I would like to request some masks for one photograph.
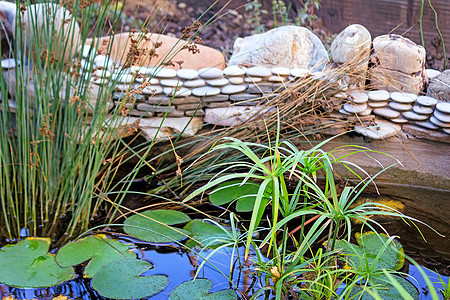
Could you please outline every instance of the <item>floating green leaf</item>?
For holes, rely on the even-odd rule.
[[[378,295],[381,299],[391,300],[390,299],[394,300],[399,299],[399,300],[404,299],[401,293],[389,282],[387,278],[381,279],[381,276],[380,279],[374,279],[375,288]],[[404,278],[393,274],[390,276],[392,276],[413,299],[419,299],[418,289],[410,282]],[[355,285],[352,289],[349,295],[348,299],[372,300],[377,299],[364,290],[364,286]],[[382,277],[385,277],[384,274]]]
[[[187,299],[204,300],[233,300],[237,299],[236,293],[232,289],[223,290],[213,293],[209,293],[212,286],[212,282],[207,279],[199,279],[201,278],[185,282],[179,285],[174,289],[170,295],[169,300],[183,300]]]
[[[24,288],[34,288],[55,286],[74,277],[74,271],[72,267],[62,268],[56,263],[54,255],[48,253],[50,242],[50,238],[26,238],[18,243],[4,246],[0,251],[0,282],[10,286],[14,286]]]
[[[359,268],[363,264],[368,263],[369,266],[379,269],[389,269],[398,270],[404,265],[404,260],[403,247],[397,242],[393,240],[387,245],[389,239],[388,235],[371,232],[367,232],[361,235],[356,235],[359,246],[350,243],[344,240],[336,240],[336,249],[340,250],[346,257],[348,263],[351,268]],[[377,261],[376,259],[380,252],[383,251]]]
[[[219,185],[217,189],[208,196],[212,204],[217,205],[223,205],[231,202],[236,201],[236,210],[240,212],[245,212],[252,211],[260,185],[251,181],[248,181],[241,185],[242,180],[230,180]]]
[[[104,297],[116,299],[134,299],[152,296],[162,291],[168,284],[168,279],[165,275],[145,276],[140,276],[140,275],[154,266],[150,263],[142,260],[132,259],[124,259],[122,260],[113,261],[105,265],[97,271],[92,280],[92,287]]]
[[[64,267],[76,265],[88,260],[91,259],[84,271],[85,276],[89,277],[93,277],[98,270],[104,265],[112,261],[128,258],[136,258],[136,254],[130,251],[129,250],[129,245],[125,244],[113,239],[108,238],[104,235],[92,235],[74,242],[69,243],[60,249],[57,254],[56,259],[59,264]]]
[[[185,223],[191,220],[189,216],[181,212],[172,210],[151,210],[138,214],[134,215],[126,220],[125,223],[124,229],[126,233],[142,240],[157,243],[167,243],[181,240],[190,234],[188,232],[182,229],[169,226],[172,225],[176,225]]]
[[[191,239],[186,242],[186,246],[189,248],[192,248],[200,244],[197,242],[200,242],[202,246],[210,246],[208,247],[216,246],[223,243],[224,239],[228,239],[228,234],[223,228],[202,220],[196,219],[186,224],[186,225],[183,229],[191,233]]]

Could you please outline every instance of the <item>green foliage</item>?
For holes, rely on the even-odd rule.
[[[410,282],[402,277],[396,275],[390,274],[386,272],[386,274],[382,273],[371,280],[371,284],[365,284],[355,285],[346,299],[350,299],[354,298],[364,300],[380,299],[387,300],[391,300],[411,299],[418,300],[419,296],[417,288]]]
[[[101,267],[113,261],[127,258],[131,259],[136,258],[136,254],[129,251],[129,246],[116,240],[110,239],[103,235],[92,235],[67,244],[60,249],[57,254],[56,259],[59,265],[63,267],[67,267],[77,265],[89,260],[90,260],[84,270],[84,276],[92,278]]]
[[[160,292],[167,286],[169,282],[167,277],[163,275],[147,276],[142,276],[142,274],[153,267],[151,263],[142,260],[130,259],[123,259],[121,260],[113,261],[99,269],[92,280],[92,287],[102,295],[102,296],[115,299],[134,299],[146,297],[154,295]]]
[[[54,254],[48,254],[50,243],[50,239],[46,238],[26,238],[18,243],[5,246],[0,250],[0,282],[7,285],[16,287],[31,288],[48,287],[57,285],[63,282],[74,278],[74,271],[72,267],[62,268],[56,263]]]
[[[191,220],[189,216],[181,212],[172,210],[152,210],[134,215],[127,219],[124,224],[124,229],[126,233],[142,240],[157,243],[166,243],[178,241],[186,238],[189,234],[189,232],[183,229],[169,226],[172,225],[177,225],[185,223]]]
[[[232,290],[223,290],[213,293],[209,293],[212,286],[212,282],[207,279],[197,279],[185,282],[177,286],[170,295],[169,300],[182,300],[186,299],[207,300],[233,300],[237,299],[236,293]]]
[[[208,222],[203,220],[195,219],[186,224],[186,225],[183,229],[188,232],[190,232],[190,238],[186,243],[186,247],[191,248],[200,245],[211,247],[224,243],[224,239],[226,240],[229,236],[229,232],[224,228]]]

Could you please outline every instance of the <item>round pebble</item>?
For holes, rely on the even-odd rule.
[[[392,119],[397,118],[400,116],[400,112],[387,108],[377,108],[373,110],[374,114],[375,114],[379,115],[388,119]]]
[[[223,72],[221,69],[214,67],[210,67],[212,68],[203,68],[199,70],[198,71],[200,77],[206,79],[215,79],[219,78],[223,76]]]
[[[350,94],[349,98],[353,103],[360,104],[366,103],[368,100],[368,95],[365,93],[359,92],[355,92]]]
[[[151,86],[147,86],[142,89],[142,93],[148,95],[154,95],[161,94],[163,92],[163,88],[161,86],[157,85],[152,86],[151,84]]]
[[[242,77],[228,77],[229,82],[232,84],[240,84],[244,83],[244,78]]]
[[[160,83],[159,79],[155,78],[148,79],[144,77],[138,77],[137,79],[136,77],[136,82],[137,82],[141,83],[145,81],[145,82],[149,82],[152,85],[156,85]]]
[[[111,72],[105,69],[99,69],[95,71],[94,70],[93,76],[94,76],[102,78],[107,78],[111,77]]]
[[[129,84],[117,84],[114,86],[114,90],[117,91],[127,91],[133,89]]]
[[[286,77],[282,77],[277,75],[273,75],[271,76],[270,76],[266,79],[270,82],[283,82],[287,79]]]
[[[171,87],[178,87],[183,85],[183,82],[176,79],[163,79],[159,81],[162,86]]]
[[[153,76],[160,78],[171,78],[176,77],[177,73],[175,70],[166,68],[152,68],[150,72]]]
[[[112,80],[115,81],[122,83],[129,83],[133,82],[134,78],[134,76],[130,74],[121,74],[116,73],[112,75]]]
[[[450,123],[446,123],[442,122],[434,116],[431,116],[429,120],[430,120],[430,122],[440,127],[445,128],[450,128]]]
[[[208,85],[216,87],[219,87],[227,85],[229,82],[229,80],[225,78],[219,78],[221,79],[207,80],[206,82]]]
[[[183,86],[191,88],[200,87],[204,86],[206,84],[205,80],[201,79],[195,79],[197,80],[193,80],[185,81]]]
[[[360,116],[366,116],[371,114],[372,110],[369,108],[367,108],[367,109],[360,113],[356,113]]]
[[[408,111],[403,113],[403,117],[409,120],[416,121],[424,121],[428,119],[429,117],[430,116],[414,113],[416,112],[410,111]]]
[[[239,93],[245,91],[246,87],[245,85],[226,85],[228,86],[224,86],[221,91],[222,94],[234,94]]]
[[[416,124],[423,127],[434,130],[439,129],[439,126],[438,126],[434,124],[429,121],[416,121],[415,124]]]
[[[197,70],[191,69],[181,69],[177,71],[177,74],[178,78],[185,80],[193,80],[198,78],[199,76],[199,72],[198,74]]]
[[[404,124],[409,122],[409,120],[404,118],[400,116],[399,118],[390,119],[390,121],[398,124]]]
[[[167,87],[163,88],[163,90],[164,94],[171,97],[183,97],[190,96],[192,92],[191,93],[191,89],[189,89],[182,87]]]
[[[308,69],[298,68],[293,68],[295,69],[291,69],[291,76],[295,77],[296,78],[302,78],[306,77],[310,75],[310,71]]]
[[[389,107],[395,110],[400,111],[410,111],[412,108],[412,104],[408,104],[395,102],[390,102],[389,105]]]
[[[413,103],[417,98],[417,96],[413,94],[409,93],[396,92],[392,92],[390,95],[390,98],[396,102],[401,103]]]
[[[436,104],[436,109],[441,112],[443,113],[450,114],[450,103],[446,102],[443,102]]]
[[[423,106],[432,106],[436,105],[438,101],[436,99],[429,96],[419,96],[416,101],[417,101],[417,103]]]
[[[339,113],[346,115],[351,115],[351,113],[350,113],[344,109],[342,107],[340,110],[339,108]]]
[[[376,122],[377,126],[373,126],[367,127],[363,125],[357,125],[354,127],[355,131],[363,135],[373,139],[382,139],[387,138],[396,134],[401,130],[400,126],[389,122],[378,120]]]
[[[443,127],[443,131],[448,134],[450,135],[450,129],[444,128]]]
[[[271,71],[273,75],[284,76],[288,76],[292,73],[291,72],[289,68],[281,67],[275,67],[270,70]]]
[[[88,71],[92,69],[90,68],[93,68],[93,63],[92,65],[91,61],[84,59],[83,58],[80,62],[81,66],[83,69]]]
[[[97,77],[95,78],[91,81],[95,84],[100,85],[104,85],[108,83],[108,79],[104,78]]]
[[[272,75],[272,73],[269,68],[258,66],[254,66],[256,67],[251,67],[246,70],[246,74],[249,76],[260,77],[267,77]]]
[[[145,67],[141,66],[131,66],[130,68],[130,72],[133,73],[138,73],[144,75],[151,74],[154,69],[152,68]]]
[[[254,83],[261,82],[263,79],[260,77],[245,77],[244,80],[244,82],[249,83]]]
[[[390,95],[388,91],[384,90],[376,90],[374,91],[369,91],[368,94],[367,93],[369,99],[373,101],[384,101],[388,100]]]
[[[223,74],[226,76],[240,76],[245,75],[245,69],[242,68],[238,66],[234,65],[232,66],[227,67],[223,70]]]
[[[433,69],[425,69],[425,73],[427,78],[430,79],[431,79],[439,75],[440,73],[441,75],[441,72],[437,70]]]
[[[14,58],[13,60],[12,58],[10,59],[5,59],[1,60],[1,68],[4,69],[11,69],[16,67],[16,63]]]
[[[374,108],[380,108],[388,106],[388,102],[372,102],[370,101],[367,103],[369,107]]]
[[[201,97],[206,96],[212,96],[220,94],[221,90],[219,88],[207,86],[203,86],[205,87],[201,87],[192,89],[192,94],[195,96]]]
[[[354,105],[349,103],[345,103],[343,107],[347,112],[352,113],[361,113],[367,109],[367,105],[366,104],[358,105]]]
[[[80,47],[78,52],[81,52],[83,58],[86,58],[91,57],[93,60],[97,53],[97,49],[93,48],[92,45],[83,45],[85,46]]]
[[[450,123],[450,114],[443,113],[437,110],[435,110],[433,115],[439,120],[445,123]]]
[[[413,107],[413,111],[418,114],[429,115],[433,113],[433,108],[419,105],[414,105]]]

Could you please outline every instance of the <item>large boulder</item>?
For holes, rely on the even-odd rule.
[[[171,68],[180,69],[180,65],[176,62],[182,62],[181,67],[188,69],[199,69],[207,67],[217,67],[223,69],[225,66],[225,57],[221,52],[213,48],[201,45],[196,45],[199,52],[194,54],[193,52],[186,48],[187,42],[174,37],[153,33],[122,33],[111,36],[107,36],[95,40],[87,39],[86,44],[93,44],[97,48],[99,53],[104,54],[108,53],[114,60],[119,61],[124,64],[131,63],[132,65],[155,66],[171,61],[173,63],[165,66]]]
[[[450,102],[450,70],[445,70],[445,71],[441,73],[435,77],[431,79],[427,90],[427,95],[446,102]]]
[[[299,68],[304,68],[319,71],[323,70],[328,60],[327,52],[321,41],[316,35],[306,28],[297,26],[283,26],[268,31],[261,34],[257,34],[243,38],[237,38],[234,44],[234,49],[233,54],[229,60],[228,65],[248,64],[265,66],[270,68],[274,67]]]
[[[56,4],[50,3],[39,3],[26,6],[20,16],[21,31],[16,31],[21,33],[22,44],[33,52],[38,52],[42,55],[44,51],[53,52],[56,59],[63,58],[66,62],[76,53],[80,39],[80,31],[79,26],[75,19],[68,10]],[[50,49],[48,46],[48,41],[52,41]],[[14,39],[16,32],[14,29]],[[14,20],[13,24],[18,23]]]
[[[375,89],[386,89],[390,91],[399,90],[417,94],[422,91],[425,83],[425,60],[426,54],[425,49],[421,46],[416,44],[410,40],[399,35],[391,34],[376,37],[373,41],[373,45],[374,53],[371,59],[375,66],[371,74],[371,83]]]

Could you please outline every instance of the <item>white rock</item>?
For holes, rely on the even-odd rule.
[[[154,70],[154,68],[152,68],[141,66],[131,66],[130,69],[130,73],[138,73],[143,75],[147,75],[151,74]]]
[[[264,79],[260,77],[245,77],[244,80],[244,82],[249,83],[255,83],[260,82]]]
[[[165,94],[170,97],[186,97],[191,95],[192,93],[191,89],[189,89],[182,87],[164,87],[163,90],[164,94]]]
[[[436,104],[436,110],[437,110],[443,113],[450,114],[450,103],[446,102],[443,102]]]
[[[423,106],[432,106],[436,105],[438,101],[436,99],[429,96],[419,96],[416,101],[417,101],[417,103]]]
[[[184,86],[190,88],[201,87],[205,85],[206,84],[205,80],[201,79],[198,79],[194,80],[189,80],[184,82]]]
[[[134,80],[134,76],[130,74],[127,74],[115,73],[113,74],[112,75],[112,81],[116,81],[120,83],[128,84],[133,82]]]
[[[393,101],[389,103],[389,107],[394,110],[403,112],[408,111],[410,111],[412,108],[412,104],[398,103]]]
[[[272,75],[272,73],[269,68],[260,66],[255,66],[247,69],[246,72],[247,76],[254,77],[267,77]]]
[[[234,94],[242,92],[246,90],[246,86],[244,85],[226,85],[228,86],[224,86],[221,90],[221,93],[224,94],[228,95],[230,94]]]
[[[434,130],[439,129],[439,126],[438,126],[434,124],[429,121],[416,121],[415,124],[416,124],[423,127]]]
[[[97,77],[93,77],[93,79],[91,81],[95,84],[100,85],[104,85],[108,83],[109,82],[108,79],[104,78]]]
[[[287,80],[287,78],[286,77],[282,77],[277,75],[272,75],[267,78],[267,81],[272,82],[283,82]]]
[[[156,78],[152,78],[148,79],[144,77],[138,77],[134,80],[136,80],[136,82],[143,83],[145,80],[145,82],[149,82],[151,85],[155,85],[159,84],[160,80]]]
[[[94,70],[93,76],[103,78],[110,78],[111,76],[111,72],[105,69],[99,69],[95,71]]]
[[[183,82],[177,79],[161,79],[160,82],[161,85],[167,87],[179,87],[183,85]]]
[[[203,86],[205,87],[201,87],[192,89],[192,94],[195,96],[201,97],[208,96],[212,96],[220,94],[221,90],[219,88],[207,86]]]
[[[289,68],[281,67],[273,67],[275,68],[271,68],[270,72],[271,71],[273,75],[284,76],[289,76],[291,72]]]
[[[15,59],[9,58],[11,59],[2,59],[1,62],[1,68],[4,69],[11,69],[16,67],[16,64]]]
[[[214,67],[210,67],[212,68],[203,68],[199,70],[198,71],[200,77],[204,79],[215,79],[220,78],[223,76],[223,72],[221,69]]]
[[[349,98],[353,103],[360,104],[366,103],[368,100],[369,99],[367,93],[359,92],[352,92],[354,93],[350,93]]]
[[[345,63],[353,61],[358,62],[363,59],[369,57],[370,53],[371,39],[371,35],[369,31],[363,26],[358,24],[352,24],[347,27],[341,32],[339,33],[333,41],[330,48],[331,56],[334,62],[339,63]]]
[[[176,77],[177,73],[177,71],[172,69],[164,68],[165,67],[161,68],[151,68],[149,74],[153,75],[154,77],[161,78],[171,78]]]
[[[440,112],[442,111],[435,110],[433,114],[435,118],[436,117],[439,120],[444,123],[450,123],[450,114],[444,113]]]
[[[368,98],[372,101],[385,101],[389,99],[390,95],[388,91],[384,90],[377,90],[373,91],[369,91],[368,94]]]
[[[207,80],[206,83],[211,86],[215,87],[219,87],[227,85],[229,82],[229,80],[225,78],[221,78],[219,79]]]
[[[181,69],[177,71],[177,75],[180,79],[187,80],[193,80],[198,78],[199,76],[199,74],[197,70],[191,69]]]
[[[233,54],[229,60],[228,65],[250,64],[259,65],[271,68],[273,67],[302,68],[322,70],[328,61],[328,56],[325,48],[320,40],[316,35],[306,28],[297,26],[281,26],[261,34],[257,34],[244,38],[238,38],[235,40]]]
[[[354,130],[355,128],[355,131],[367,137],[374,139],[383,139],[396,135],[399,131],[400,133],[401,128],[400,126],[386,121],[376,120],[376,126],[373,126],[367,127],[363,125],[355,125]]]
[[[431,79],[439,75],[440,73],[441,75],[441,72],[437,70],[433,69],[425,69],[426,77],[429,79]]]
[[[430,120],[430,122],[440,127],[445,128],[450,128],[450,123],[445,123],[441,121],[434,116],[431,116],[429,120]]]
[[[424,121],[428,119],[429,117],[430,116],[418,114],[412,111],[408,111],[403,113],[403,117],[409,120],[416,121]]]
[[[246,70],[238,66],[234,65],[226,67],[223,71],[223,74],[226,76],[240,76],[245,75]]]
[[[357,113],[357,115],[362,116],[366,116],[371,114],[372,110],[373,109],[368,108],[367,109],[360,113]]]
[[[79,46],[78,52],[82,54],[82,58],[90,60],[93,60],[97,55],[97,49],[94,48],[92,44],[90,45]]]
[[[88,60],[84,59],[83,58],[80,62],[81,66],[82,69],[88,71],[90,71],[94,66],[92,62]]]
[[[296,78],[304,78],[310,76],[310,71],[308,69],[300,68],[295,68],[291,69],[291,76],[295,77]]]
[[[392,92],[390,95],[390,98],[396,102],[401,103],[412,103],[417,99],[417,95],[416,95],[409,93],[396,92]]]
[[[256,106],[230,106],[232,107],[216,108],[206,108],[205,111],[204,122],[222,126],[232,127],[241,125],[246,121],[255,119],[261,117],[269,111],[268,109]]]
[[[343,107],[347,112],[352,113],[361,113],[367,109],[367,105],[365,104],[358,105],[354,105],[349,103],[345,103]]]
[[[147,140],[151,140],[155,138],[162,139],[166,139],[170,136],[174,134],[183,133],[183,136],[187,137],[192,136],[199,131],[202,127],[203,122],[201,117],[172,117],[160,118],[154,117],[152,118],[142,118],[139,123],[139,127],[142,131],[144,136]]]
[[[429,115],[433,113],[433,108],[419,105],[414,105],[413,107],[413,111],[418,114],[427,115]]]
[[[101,67],[110,70],[114,69],[115,65],[114,61],[108,56],[102,55],[97,55],[94,60],[94,63],[96,67]]]
[[[244,83],[244,78],[242,77],[229,77],[228,79],[231,84],[240,84]]]
[[[377,108],[373,110],[373,112],[374,114],[379,115],[388,119],[392,119],[397,118],[400,116],[400,112],[387,108]]]
[[[344,115],[352,115],[352,113],[350,113],[344,109],[342,107],[340,110],[339,108],[339,113],[340,113]]]
[[[391,122],[399,124],[405,124],[409,122],[409,120],[404,118],[401,116],[398,118],[390,119]]]
[[[151,86],[147,86],[142,89],[142,93],[148,95],[157,95],[162,93],[163,92],[163,88],[161,86],[157,85],[149,85]]]
[[[374,108],[380,108],[388,106],[388,102],[386,101],[380,101],[372,102],[370,101],[367,103],[369,107]]]

